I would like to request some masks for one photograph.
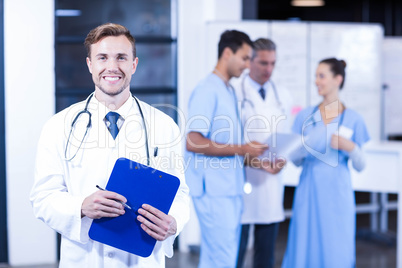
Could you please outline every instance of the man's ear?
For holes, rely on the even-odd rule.
[[[231,48],[227,47],[225,47],[222,53],[222,57],[223,57],[227,59],[231,57],[233,54],[233,50],[232,52]]]
[[[136,71],[138,64],[139,60],[138,57],[136,57],[133,62],[132,74],[134,74]]]
[[[89,57],[87,57],[86,60],[87,65],[90,73],[92,74],[92,65],[91,61]]]

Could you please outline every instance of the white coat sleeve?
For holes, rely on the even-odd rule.
[[[175,239],[183,229],[186,223],[188,222],[190,213],[189,201],[189,189],[185,181],[184,174],[184,163],[182,155],[182,149],[180,136],[180,132],[177,126],[172,122],[174,125],[171,130],[169,141],[172,145],[165,149],[165,153],[161,156],[167,158],[169,163],[169,167],[166,171],[171,174],[178,177],[180,180],[180,185],[171,207],[168,214],[174,217],[176,221],[177,225],[177,231],[175,235],[170,237],[162,242],[162,247],[165,254],[169,258],[173,256],[173,243]],[[165,135],[169,135],[166,132]]]
[[[33,209],[34,215],[50,227],[64,236],[72,240],[83,243],[88,242],[88,231],[92,220],[86,217],[81,218],[81,206],[85,196],[74,196],[69,193],[66,178],[67,176],[64,165],[64,121],[59,117],[53,117],[44,127],[38,144],[36,160],[34,183],[30,195],[30,199]]]

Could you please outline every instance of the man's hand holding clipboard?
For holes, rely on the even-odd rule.
[[[97,241],[120,249],[143,257],[149,256],[152,252],[157,240],[162,241],[175,234],[177,230],[177,225],[176,221],[172,216],[168,215],[169,210],[180,184],[180,180],[176,177],[155,169],[124,158],[121,158],[117,160],[106,187],[107,191],[99,190],[84,200],[83,205],[83,214],[87,216],[95,216],[89,232],[90,238]],[[124,209],[126,205],[132,209]],[[87,207],[90,213],[85,212]],[[98,217],[102,215],[107,215],[99,218]]]
[[[177,231],[177,226],[176,221],[173,216],[168,215],[157,209],[145,203],[138,211],[139,215],[137,217],[138,221],[141,222],[141,228],[148,234],[152,237],[159,241],[162,241],[173,235],[175,235]]]

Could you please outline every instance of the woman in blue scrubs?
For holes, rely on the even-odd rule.
[[[316,84],[319,95],[323,97],[323,101],[317,106],[304,109],[297,115],[292,130],[303,136],[303,146],[306,153],[304,158],[295,163],[303,167],[299,183],[296,189],[293,206],[293,213],[289,229],[287,248],[281,268],[350,268],[355,267],[355,202],[348,165],[349,158],[351,160],[354,168],[359,171],[363,169],[365,164],[361,149],[362,145],[368,141],[369,137],[364,121],[360,115],[340,102],[339,93],[344,84],[346,63],[342,60],[331,58],[320,61],[316,71]]]

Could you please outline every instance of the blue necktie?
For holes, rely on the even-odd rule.
[[[265,100],[265,92],[264,88],[260,88],[259,93],[263,100]]]
[[[119,131],[119,129],[117,125],[117,120],[118,120],[120,116],[118,113],[114,112],[109,112],[105,117],[110,123],[108,129],[114,140],[117,136]]]

